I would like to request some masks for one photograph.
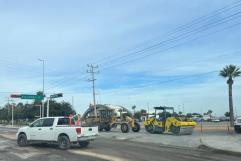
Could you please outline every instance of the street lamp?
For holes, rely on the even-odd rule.
[[[37,59],[42,62],[42,73],[43,71],[42,75],[43,73],[43,77],[42,88],[43,88],[42,91],[43,96],[44,96],[45,81],[45,60],[43,59]],[[44,117],[44,99],[43,97],[42,103],[42,117]]]

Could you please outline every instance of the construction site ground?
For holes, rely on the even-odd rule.
[[[135,133],[131,131],[131,129],[129,133],[121,133],[121,130],[119,128],[113,129],[109,132],[99,132],[99,138],[112,139],[120,140],[125,141],[131,141],[143,143],[143,144],[148,143],[153,143],[167,146],[188,147],[198,148],[201,147],[211,148],[219,150],[223,150],[227,152],[233,152],[241,154],[241,134],[236,134],[233,129],[229,127],[229,124],[225,122],[217,123],[212,123],[206,122],[196,126],[192,135],[174,135],[169,133],[161,134],[151,134],[145,131],[143,124],[141,124],[141,128],[140,132]],[[15,138],[15,135],[8,135],[11,133],[17,131],[18,126],[13,127],[9,126],[0,125],[1,135],[4,135],[6,137],[10,137]]]

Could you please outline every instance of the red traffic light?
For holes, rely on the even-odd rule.
[[[20,98],[21,96],[22,95],[15,94],[11,94],[10,97],[13,98]]]

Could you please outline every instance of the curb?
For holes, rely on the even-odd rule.
[[[235,156],[240,156],[241,158],[241,152],[226,150],[215,148],[207,145],[203,142],[201,138],[200,139],[200,143],[201,143],[198,147],[198,149],[211,151],[218,154],[223,154]]]
[[[16,127],[15,125],[14,127],[10,126],[4,126],[0,125],[0,128],[5,128],[14,129],[18,129],[22,127],[23,126]]]
[[[241,157],[241,152],[232,151],[220,149],[215,148],[202,144],[198,147],[198,149],[211,151],[218,154],[224,154],[228,155],[237,156]]]

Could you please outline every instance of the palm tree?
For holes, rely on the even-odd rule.
[[[219,75],[225,78],[228,78],[227,81],[229,92],[229,104],[230,120],[230,126],[233,127],[234,125],[234,118],[233,105],[232,90],[233,80],[236,76],[237,77],[241,76],[241,72],[239,67],[234,65],[229,65],[225,66],[220,72]]]

